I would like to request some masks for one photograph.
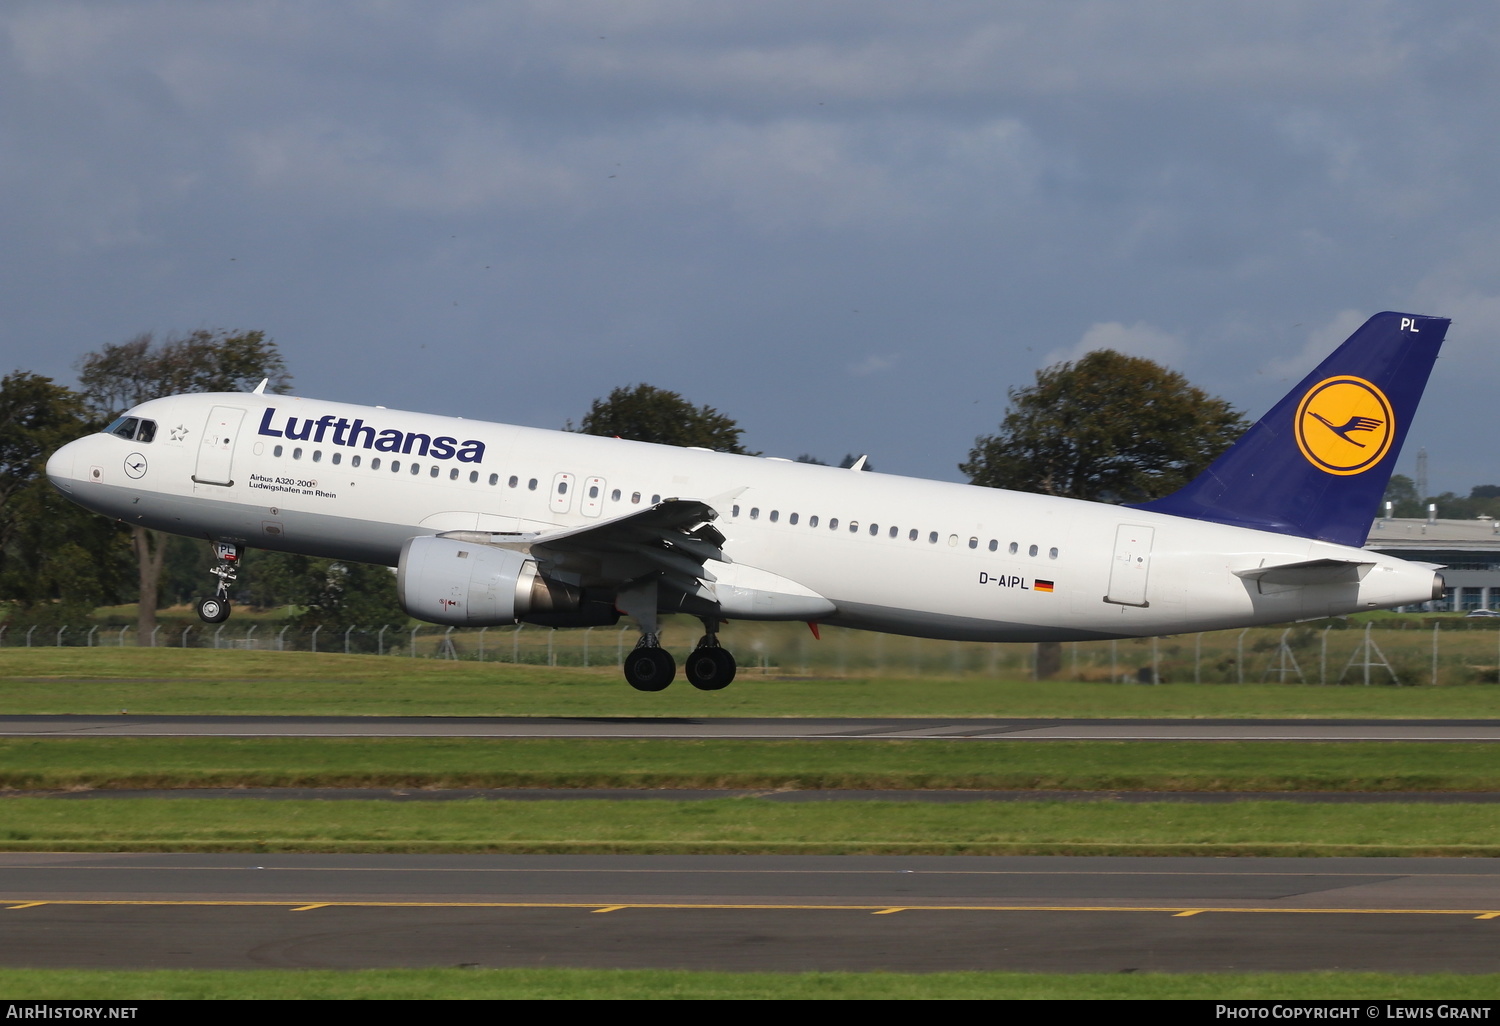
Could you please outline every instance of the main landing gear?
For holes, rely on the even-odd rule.
[[[237,578],[237,566],[243,554],[243,547],[236,543],[216,542],[214,548],[218,562],[209,571],[219,579],[214,595],[200,599],[197,603],[197,613],[204,622],[213,624],[225,622],[231,614],[229,595],[230,587]]]
[[[698,690],[711,691],[723,689],[735,678],[736,663],[731,653],[719,645],[717,637],[717,621],[703,617],[706,633],[684,663],[688,682]],[[643,633],[641,640],[624,661],[624,671],[627,682],[639,691],[654,692],[664,690],[674,679],[677,665],[671,654],[661,647],[657,633]]]

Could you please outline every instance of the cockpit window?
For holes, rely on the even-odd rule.
[[[156,429],[156,422],[133,417],[123,416],[118,418],[105,428],[105,432],[125,439],[148,443],[153,440]]]

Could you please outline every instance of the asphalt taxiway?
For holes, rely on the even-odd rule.
[[[1500,859],[1274,859],[829,856],[141,855],[0,853],[0,964],[15,966],[254,968],[258,967],[547,966],[737,970],[1225,972],[1330,970],[1488,972],[1500,971]]]

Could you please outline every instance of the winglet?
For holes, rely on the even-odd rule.
[[[1450,322],[1442,318],[1387,312],[1375,314],[1197,478],[1170,496],[1133,507],[1166,514],[1317,539],[1354,547],[1363,546]]]
[[[869,455],[864,454],[852,463],[849,469],[855,471],[863,471]]]
[[[264,377],[252,392],[251,394],[260,395],[264,395],[269,379]]]

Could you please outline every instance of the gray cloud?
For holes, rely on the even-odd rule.
[[[595,3],[92,3],[21,0],[0,11],[0,348],[9,363],[68,378],[79,354],[145,330],[259,326],[281,341],[304,393],[557,426],[615,385],[647,380],[738,416],[752,446],[774,452],[870,450],[882,470],[952,478],[973,437],[998,423],[1008,387],[1027,382],[1039,365],[1104,334],[1162,356],[1197,383],[1257,413],[1351,321],[1385,307],[1456,316],[1452,342],[1410,443],[1430,449],[1434,484],[1459,490],[1495,477],[1469,432],[1495,367],[1497,181],[1497,13],[1490,6],[1375,2],[801,4]],[[856,372],[891,354],[913,352],[897,374]]]

